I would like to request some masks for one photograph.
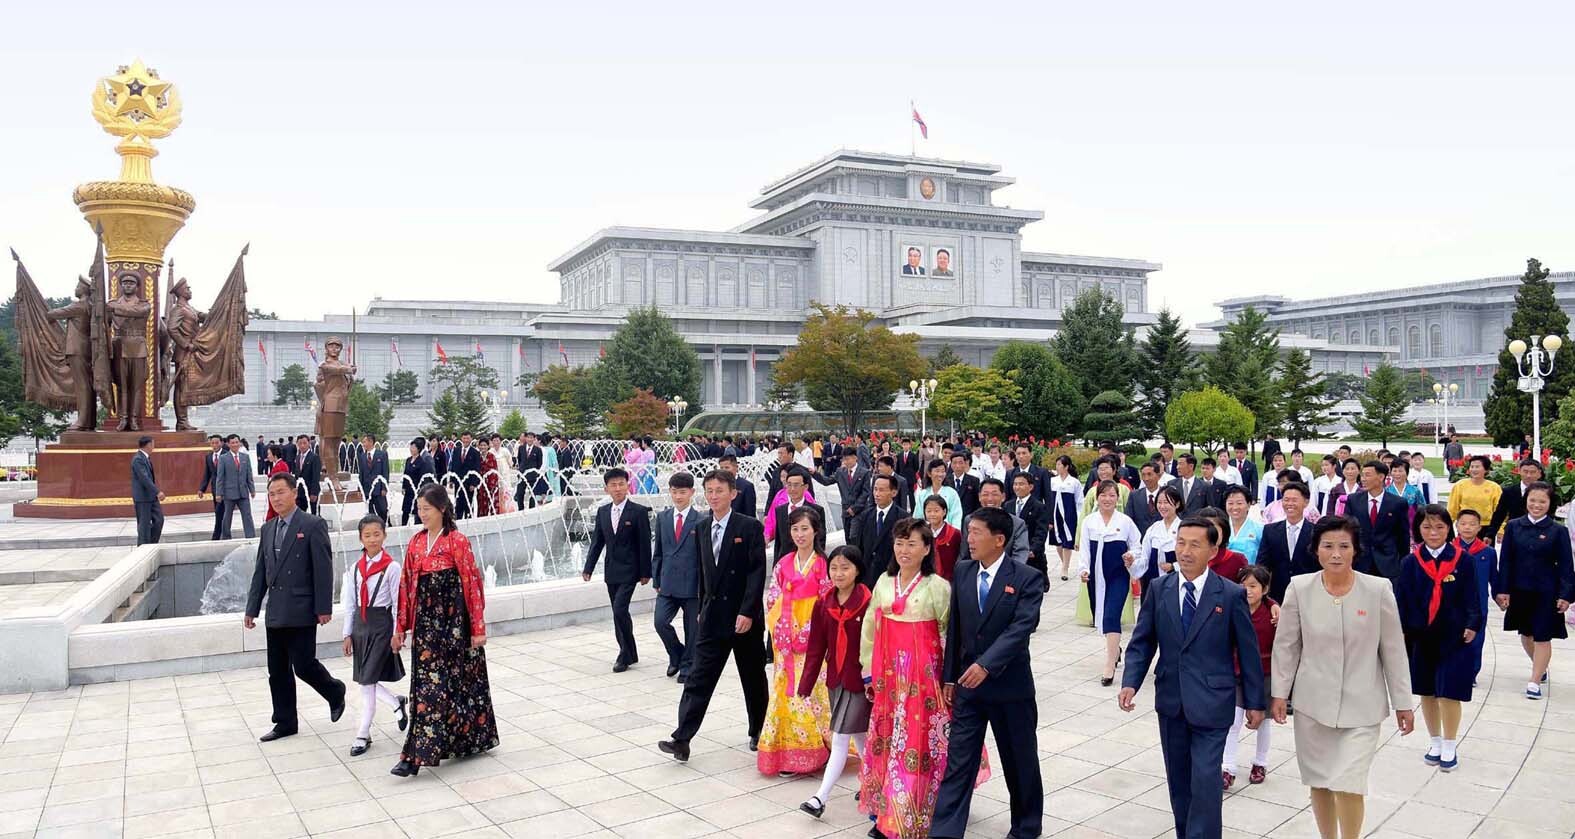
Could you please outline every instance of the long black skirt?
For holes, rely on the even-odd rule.
[[[421,575],[417,584],[416,613],[412,644],[412,670],[409,702],[410,724],[402,756],[417,765],[436,766],[441,760],[479,754],[500,744],[491,700],[484,648],[470,649],[470,626],[458,571],[448,569]]]

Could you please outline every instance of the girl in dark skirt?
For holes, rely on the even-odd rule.
[[[1506,611],[1504,629],[1520,633],[1523,646],[1532,662],[1531,677],[1525,692],[1527,699],[1542,699],[1541,682],[1545,679],[1552,652],[1552,638],[1567,638],[1564,613],[1575,598],[1575,570],[1572,566],[1571,544],[1567,531],[1553,520],[1550,514],[1553,505],[1551,485],[1538,480],[1528,487],[1524,496],[1527,515],[1508,522],[1501,544],[1499,572],[1493,588],[1497,604]]]
[[[414,536],[406,549],[400,593],[399,640],[408,638],[412,646],[411,717],[407,739],[399,762],[390,772],[401,777],[416,775],[421,766],[436,766],[443,760],[481,753],[498,745],[499,737],[493,712],[483,646],[486,642],[482,582],[469,542],[454,523],[452,502],[442,485],[431,485],[422,490],[415,505],[424,529]]]
[[[382,518],[370,513],[360,521],[358,530],[363,552],[358,561],[347,566],[341,589],[341,607],[343,611],[343,649],[345,656],[353,655],[353,680],[362,687],[362,713],[359,730],[350,750],[352,758],[369,750],[371,727],[377,705],[381,702],[396,710],[398,727],[402,731],[407,728],[406,699],[395,694],[381,683],[402,681],[406,674],[394,639],[402,565],[384,550],[385,530]]]
[[[1413,524],[1413,535],[1418,544],[1403,562],[1395,582],[1395,594],[1407,647],[1413,692],[1422,697],[1421,710],[1432,741],[1423,760],[1448,772],[1458,765],[1456,744],[1463,703],[1471,700],[1475,667],[1472,642],[1485,625],[1485,616],[1479,603],[1475,561],[1452,541],[1452,519],[1444,504],[1429,504],[1420,508]]]
[[[1079,523],[1079,510],[1082,502],[1083,488],[1076,469],[1070,457],[1062,454],[1055,461],[1056,474],[1050,477],[1048,490],[1051,495],[1046,499],[1051,508],[1053,522],[1049,539],[1057,548],[1061,563],[1061,581],[1067,581],[1071,561],[1077,542],[1077,530]]]
[[[860,582],[864,575],[865,566],[858,547],[845,546],[834,549],[829,560],[829,573],[834,587],[821,596],[812,615],[807,649],[797,691],[799,697],[811,697],[824,664],[831,708],[832,743],[820,790],[800,805],[801,810],[818,818],[822,817],[828,799],[845,766],[851,742],[863,756],[872,707],[865,692],[860,659],[864,616],[871,597],[869,589]]]

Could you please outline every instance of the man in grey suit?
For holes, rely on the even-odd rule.
[[[161,504],[166,495],[158,488],[151,458],[154,447],[154,437],[144,434],[138,440],[138,451],[133,455],[131,465],[131,489],[137,528],[137,545],[159,543],[164,520]]]
[[[842,467],[834,474],[834,482],[838,486],[847,543],[851,544],[856,535],[850,531],[862,512],[871,504],[871,482],[872,472],[860,463],[856,449],[845,447],[842,452]]]
[[[668,654],[667,677],[677,676],[678,684],[686,683],[692,661],[697,628],[700,564],[699,541],[694,534],[703,516],[691,507],[694,493],[694,479],[691,473],[680,471],[669,477],[669,494],[674,506],[657,513],[655,539],[652,554],[651,574],[657,597],[654,609],[654,627]],[[681,643],[672,625],[673,620],[681,611],[684,635]]]
[[[255,534],[251,505],[251,501],[255,494],[255,486],[249,456],[243,449],[242,441],[238,434],[230,434],[226,441],[230,451],[219,455],[218,470],[214,491],[221,500],[221,539],[228,540],[232,538],[233,515],[238,508],[241,513],[245,538],[253,538]]]
[[[267,500],[277,517],[264,524],[242,625],[252,630],[267,593],[266,639],[273,728],[259,738],[265,743],[298,733],[295,677],[304,681],[329,703],[331,721],[338,721],[345,709],[345,684],[331,676],[316,657],[316,630],[330,620],[333,606],[333,557],[326,521],[297,508],[294,479],[284,473],[272,476],[267,485]]]
[[[1212,482],[1204,479],[1196,474],[1198,460],[1193,454],[1185,454],[1177,458],[1177,486],[1183,497],[1183,508],[1179,515],[1189,516],[1212,505],[1213,493]]]
[[[1026,565],[1030,556],[1029,529],[1023,519],[1008,513],[1012,524],[1010,538],[1006,541],[1005,552],[1007,558]],[[1006,492],[1003,482],[994,478],[987,478],[980,482],[979,493],[980,509],[992,508],[1005,510]],[[966,537],[961,544],[957,561],[959,564],[972,559],[970,546]],[[968,532],[969,523],[978,511],[977,509],[963,518],[963,533]]]
[[[1130,492],[1124,513],[1132,519],[1140,534],[1146,534],[1150,526],[1160,519],[1155,503],[1161,485],[1159,467],[1152,460],[1142,464],[1139,471],[1141,484]]]

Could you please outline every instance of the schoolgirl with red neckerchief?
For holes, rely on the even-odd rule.
[[[358,533],[363,549],[360,559],[347,565],[341,588],[341,608],[343,612],[343,652],[353,658],[353,679],[362,689],[362,711],[359,728],[350,750],[352,758],[369,750],[371,727],[377,705],[381,703],[396,711],[399,730],[404,731],[407,725],[406,698],[395,694],[382,683],[403,681],[406,673],[400,655],[392,641],[398,621],[399,595],[402,566],[383,547],[386,534],[382,518],[370,513],[359,522]]]
[[[832,551],[828,560],[828,572],[833,587],[819,597],[811,617],[808,642],[796,693],[803,700],[815,695],[823,665],[830,708],[831,747],[819,790],[800,805],[800,810],[821,819],[834,786],[844,768],[852,744],[863,761],[872,705],[864,689],[861,650],[863,627],[871,592],[861,581],[866,570],[861,551],[855,546],[841,546]]]

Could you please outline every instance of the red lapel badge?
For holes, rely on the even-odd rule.
[[[1364,617],[1368,614],[1366,610],[1357,609],[1357,617]]]
[[[1218,605],[1214,607],[1214,612],[1217,614],[1223,614],[1223,608]]]
[[[297,539],[304,539],[304,535],[305,534],[297,532]]]
[[[742,538],[740,537],[735,537],[733,541],[736,545],[742,543]]]
[[[1004,591],[1007,594],[1015,594],[1015,588],[1010,585],[1006,585]]]

